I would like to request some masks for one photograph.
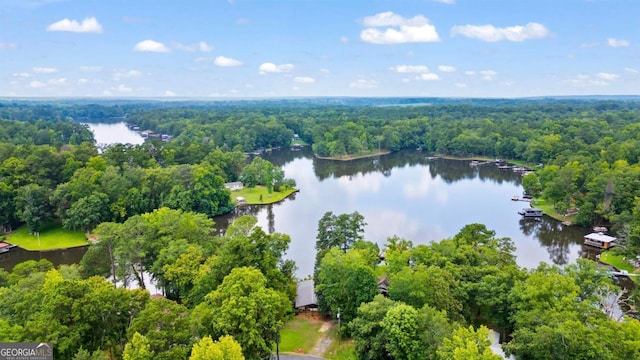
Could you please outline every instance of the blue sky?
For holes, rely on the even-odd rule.
[[[634,0],[340,0],[0,0],[0,97],[110,97],[227,98],[333,96],[519,97],[549,95],[640,94],[640,1]]]

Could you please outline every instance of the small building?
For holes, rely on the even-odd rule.
[[[390,283],[387,277],[381,277],[378,282],[378,287],[380,294],[381,294],[386,297],[388,297],[388,290]]]
[[[617,239],[615,237],[603,234],[602,232],[595,232],[584,236],[584,244],[587,245],[603,249],[608,249],[614,246]]]
[[[238,205],[246,205],[246,199],[243,197],[240,196],[236,197],[237,206]]]
[[[17,245],[13,244],[11,244],[3,241],[1,242],[0,243],[0,253],[4,253],[9,251]]]
[[[299,311],[317,311],[318,303],[313,280],[305,280],[297,283],[297,292],[295,302],[295,309]]]
[[[541,209],[535,208],[525,208],[518,212],[518,213],[523,216],[526,217],[541,217],[543,216],[543,212]]]
[[[226,188],[232,191],[242,190],[243,188],[243,183],[241,182],[230,182],[224,184],[225,188]]]

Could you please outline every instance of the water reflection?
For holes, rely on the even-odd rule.
[[[63,264],[71,264],[78,263],[82,258],[87,248],[85,246],[66,249],[47,251],[28,251],[17,247],[6,253],[0,254],[0,268],[11,271],[16,264],[29,260],[35,260],[46,259],[52,262],[56,267]]]
[[[541,221],[524,220],[516,212],[529,204],[511,200],[511,196],[522,193],[519,175],[509,170],[502,170],[493,164],[471,167],[468,161],[443,160],[428,160],[422,152],[409,151],[349,162],[331,161],[315,159],[309,149],[294,152],[287,149],[263,155],[266,159],[283,168],[286,176],[295,179],[299,192],[277,204],[239,207],[235,213],[214,218],[217,228],[223,232],[235,218],[244,215],[252,215],[258,219],[258,225],[267,231],[288,234],[292,239],[287,257],[294,260],[298,266],[297,276],[302,277],[312,274],[315,255],[315,245],[318,222],[327,210],[338,214],[359,211],[366,219],[365,238],[382,246],[389,237],[396,235],[418,244],[425,244],[453,236],[469,223],[481,223],[496,232],[496,236],[512,238],[516,246],[516,257],[519,265],[528,268],[536,268],[541,261],[564,265],[570,263],[580,256],[596,257],[582,248],[582,237],[589,230],[578,227],[564,227],[557,221],[544,216]],[[18,262],[28,259],[48,258],[56,264],[79,262],[85,248],[60,251],[33,253],[18,249],[6,254],[0,254],[0,267],[11,268]]]
[[[471,167],[468,161],[438,159],[430,160],[421,152],[405,151],[383,156],[346,162],[315,159],[308,148],[301,151],[275,151],[263,157],[284,168],[287,177],[295,178],[300,191],[296,196],[281,203],[267,206],[248,206],[238,210],[237,214],[215,219],[218,227],[225,228],[234,218],[243,214],[250,214],[257,217],[259,225],[268,230],[289,234],[292,240],[288,256],[298,263],[298,276],[306,276],[312,272],[315,251],[314,247],[318,221],[327,210],[336,213],[361,212],[366,220],[365,235],[367,239],[383,245],[388,237],[395,235],[411,240],[416,244],[424,244],[453,236],[467,223],[481,223],[495,231],[497,236],[511,238],[517,246],[516,254],[519,265],[529,268],[536,267],[541,261],[564,265],[582,255],[582,237],[586,230],[579,227],[563,228],[559,222],[547,217],[537,222],[522,219],[516,212],[529,204],[510,200],[512,195],[521,193],[521,176],[513,171],[500,169],[492,163]]]

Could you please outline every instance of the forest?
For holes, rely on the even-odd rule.
[[[242,181],[250,185],[289,186],[280,169],[259,158],[249,163],[245,153],[289,146],[295,134],[320,157],[419,148],[426,154],[507,159],[544,167],[523,179],[524,190],[552,204],[559,212],[577,211],[576,222],[583,225],[608,224],[620,239],[619,254],[634,259],[640,252],[640,102],[633,100],[565,99],[507,100],[365,99],[326,99],[208,103],[192,102],[74,102],[0,101],[0,225],[5,233],[24,225],[34,232],[50,222],[70,230],[96,233],[99,240],[92,244],[80,264],[56,268],[46,261],[22,263],[10,271],[0,270],[0,295],[5,300],[0,311],[0,341],[51,341],[58,359],[207,359],[206,352],[222,353],[221,358],[262,359],[272,351],[279,329],[292,313],[291,303],[295,297],[295,264],[284,258],[290,240],[287,234],[265,233],[251,216],[240,218],[222,235],[210,218],[234,210],[225,182]],[[632,309],[638,292],[624,292],[587,260],[562,268],[543,265],[529,272],[515,265],[511,240],[498,238],[481,224],[469,224],[454,237],[429,245],[414,246],[410,239],[389,238],[383,249],[361,237],[365,219],[357,214],[327,214],[319,221],[315,278],[321,312],[334,315],[340,305],[345,335],[353,338],[358,359],[493,359],[486,341],[489,326],[510,339],[504,348],[518,359],[603,359],[640,358],[640,326],[634,318],[619,322],[608,308],[620,301]],[[98,152],[90,130],[79,121],[106,121],[112,119],[174,137],[169,143],[152,138],[141,145],[114,145]],[[152,298],[143,290],[128,290],[125,284],[134,283],[144,290],[145,276],[151,276],[165,292],[165,298]],[[382,276],[389,281],[388,298],[378,295],[378,281]]]

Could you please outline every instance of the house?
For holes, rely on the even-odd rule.
[[[388,297],[388,288],[390,284],[388,279],[386,278],[388,277],[383,277],[379,279],[378,284],[379,293],[386,297]]]
[[[295,302],[295,309],[299,311],[317,311],[318,303],[313,280],[305,280],[297,283],[297,292]]]
[[[225,183],[224,186],[228,189],[232,191],[235,191],[243,189],[243,183],[241,182],[228,182],[230,183]]]
[[[584,236],[584,244],[595,247],[604,249],[608,249],[614,246],[617,239],[615,237],[603,234],[602,232],[595,232]]]

